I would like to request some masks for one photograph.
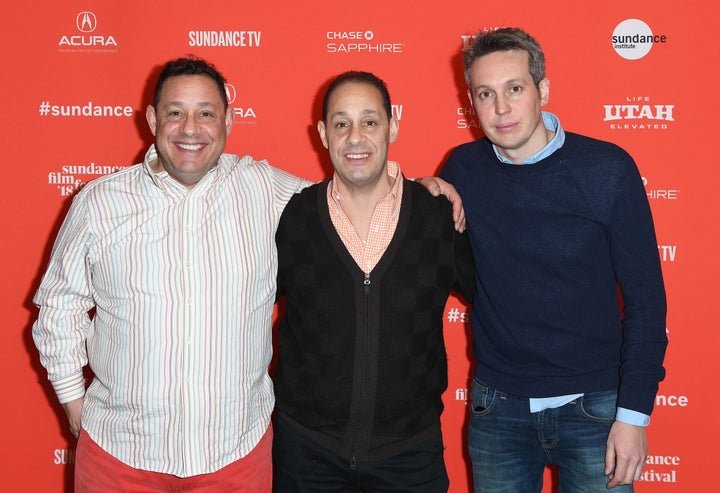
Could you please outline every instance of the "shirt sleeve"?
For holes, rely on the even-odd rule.
[[[616,420],[624,423],[642,427],[648,426],[650,422],[650,416],[648,415],[620,407],[617,409],[616,416]]]
[[[275,204],[277,211],[279,217],[292,196],[314,183],[293,175],[281,169],[269,166],[275,191]]]
[[[89,247],[89,223],[82,190],[75,198],[55,241],[47,269],[33,300],[39,309],[38,319],[33,326],[32,333],[34,341],[39,351],[41,364],[46,368],[50,380],[61,403],[65,403],[83,396],[85,389],[82,368],[88,363],[85,343],[92,324],[89,312],[94,306],[89,274],[86,260]]]

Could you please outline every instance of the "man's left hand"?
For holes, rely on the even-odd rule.
[[[605,473],[610,479],[607,485],[608,489],[621,485],[632,484],[632,482],[640,479],[645,463],[648,452],[647,438],[645,428],[617,421],[612,426],[608,437],[605,460]]]

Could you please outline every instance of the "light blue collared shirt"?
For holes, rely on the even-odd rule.
[[[549,156],[557,150],[561,148],[565,141],[565,133],[557,116],[549,112],[542,112],[543,123],[546,129],[555,133],[553,137],[544,147],[534,154],[523,160],[519,165],[533,164]],[[543,398],[530,398],[530,411],[533,413],[547,409],[560,407],[583,396],[583,393]],[[616,420],[625,423],[637,426],[647,426],[650,421],[650,417],[642,413],[624,408],[618,407],[616,413]],[[499,153],[497,148],[493,143],[493,148],[498,159],[505,164],[515,164]]]

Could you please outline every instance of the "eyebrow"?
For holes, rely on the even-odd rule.
[[[168,101],[165,106],[187,106],[187,102],[179,101]],[[215,107],[219,106],[215,103],[208,101],[203,101],[199,103],[195,106],[206,107]]]
[[[377,110],[371,109],[365,109],[361,111],[362,116],[363,115],[377,115],[381,114],[381,112]],[[328,116],[331,117],[344,116],[348,115],[348,112],[341,110],[333,113]]]
[[[524,83],[528,82],[525,79],[521,78],[513,78],[502,82],[498,85],[504,86],[502,85],[506,86],[512,84],[520,83]],[[474,89],[487,88],[491,88],[491,86],[486,84],[480,84],[476,86],[475,85]]]

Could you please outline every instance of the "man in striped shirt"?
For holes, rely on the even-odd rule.
[[[267,371],[272,353],[270,324],[275,296],[277,262],[274,233],[281,212],[292,195],[310,183],[259,161],[222,153],[233,122],[233,112],[228,110],[223,78],[213,66],[195,57],[167,62],[157,82],[153,104],[147,108],[147,120],[156,140],[147,152],[144,162],[91,182],[78,193],[58,235],[48,267],[34,301],[41,308],[32,333],[50,380],[66,411],[72,432],[79,437],[76,467],[76,491],[141,491],[141,485],[152,485],[152,492],[193,487],[192,491],[271,491],[270,418],[274,403],[273,390]],[[95,376],[86,391],[82,368],[88,363]]]

